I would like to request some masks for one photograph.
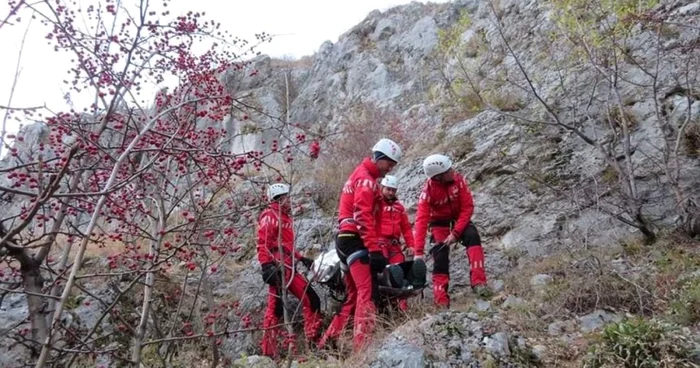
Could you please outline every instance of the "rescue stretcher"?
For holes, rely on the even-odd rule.
[[[397,299],[418,296],[427,285],[427,268],[424,260],[410,260],[397,264],[387,265],[382,272],[375,275],[378,283],[378,293],[380,298]],[[347,266],[343,264],[334,246],[330,245],[328,249],[317,256],[307,276],[311,282],[322,285],[328,288],[330,297],[341,303],[345,300],[345,290],[344,277],[348,271]]]

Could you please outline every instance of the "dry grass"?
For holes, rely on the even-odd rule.
[[[477,115],[484,110],[485,106],[478,94],[472,91],[468,90],[461,93],[459,96],[451,97],[449,101],[442,104],[441,108],[441,112],[443,116],[443,125],[448,128],[453,126],[458,123],[462,122]]]
[[[283,68],[300,69],[304,69],[311,68],[315,60],[315,55],[307,55],[297,59],[293,59],[289,58],[285,59],[271,58],[271,64],[272,68]]]
[[[473,138],[467,133],[464,133],[454,136],[448,140],[442,142],[440,146],[442,152],[445,152],[453,158],[453,160],[458,161],[465,159],[466,157],[474,151],[475,144]]]
[[[101,243],[89,242],[88,244],[85,255],[86,258],[105,258],[108,256],[118,254],[122,252],[126,249],[126,243],[119,241],[107,240]],[[70,252],[71,259],[77,251],[80,244],[78,243],[72,245]],[[144,249],[142,244],[142,249]]]
[[[598,309],[608,309],[648,315],[657,309],[653,292],[654,278],[644,274],[635,279],[630,275],[616,271],[608,264],[613,254],[604,254],[604,251],[570,255],[561,255],[547,258],[539,262],[531,264],[530,270],[511,276],[508,281],[512,289],[518,290],[521,297],[534,301],[533,308],[525,313],[528,318],[541,318],[552,319],[569,317],[573,314],[582,315],[590,313]],[[531,277],[537,274],[547,274],[553,277],[554,281],[541,291],[535,291],[529,284]]]
[[[696,122],[687,126],[685,133],[684,141],[683,141],[686,153],[690,157],[700,157],[700,122]]]
[[[513,93],[505,91],[488,91],[484,93],[484,98],[488,103],[501,111],[509,112],[513,112],[521,110],[526,106],[519,96]]]
[[[625,108],[621,110],[619,107],[612,107],[607,112],[604,117],[604,122],[614,129],[621,129],[622,125],[626,125],[628,129],[635,129],[639,124],[637,117],[629,110]]]
[[[122,242],[108,240],[100,243],[94,242],[89,242],[85,252],[84,259],[86,260],[102,258],[122,252],[125,246],[123,242]],[[66,247],[70,247],[69,255],[69,259],[74,259],[75,256],[80,245],[80,239],[78,239],[71,244],[69,244],[64,235],[58,235],[48,257],[52,262],[58,262],[62,256]],[[8,269],[10,265],[13,267],[19,267],[19,264],[15,261],[13,261],[9,264],[4,262],[0,264],[0,271],[4,271]]]
[[[372,147],[380,138],[390,138],[399,144],[404,152],[408,152],[412,145],[414,132],[410,131],[397,112],[389,110],[385,110],[368,103],[356,104],[343,115],[343,130],[328,138],[324,143],[323,147],[312,176],[315,180],[311,188],[314,200],[326,214],[331,214],[335,212],[341,190],[352,170],[366,157],[370,156]]]
[[[542,360],[542,367],[581,368],[581,361],[589,348],[590,342],[584,337],[575,338],[567,342],[562,341],[559,337],[544,336],[544,333],[541,337],[530,339],[531,343],[546,346],[547,350],[545,355]]]
[[[580,365],[595,334],[581,336],[564,346],[559,337],[549,336],[547,332],[548,324],[555,321],[563,321],[601,309],[612,310],[621,315],[627,313],[647,318],[670,314],[669,318],[688,326],[700,319],[700,315],[693,314],[691,306],[700,303],[700,288],[693,283],[679,283],[678,278],[700,269],[700,243],[680,235],[671,234],[664,237],[652,245],[645,245],[640,239],[630,239],[617,247],[601,248],[554,255],[531,261],[526,266],[514,270],[505,277],[505,294],[515,294],[524,300],[525,304],[503,310],[500,315],[511,329],[528,338],[529,344],[538,344],[546,346],[545,366],[567,367]],[[540,291],[534,290],[530,284],[531,277],[538,274],[548,274],[554,278],[553,282]],[[613,260],[631,271],[617,270],[611,264]],[[497,297],[492,300],[492,304],[500,304],[502,299]]]

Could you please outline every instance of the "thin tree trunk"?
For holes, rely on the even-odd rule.
[[[207,276],[203,276],[205,277],[204,283],[204,287],[205,295],[207,302],[210,313],[214,310],[215,305],[213,296],[212,287],[211,283]],[[217,338],[213,335],[210,339],[211,346],[213,351],[212,354],[212,358],[211,367],[215,368],[219,365],[220,356],[218,347],[216,343]],[[216,335],[216,322],[213,322],[211,328],[212,333]]]
[[[282,242],[282,233],[281,208],[278,217],[278,241],[280,254],[280,258],[283,262],[281,267],[283,284],[281,292],[282,292],[283,316],[289,339],[291,339],[293,335],[293,329],[287,306],[288,306],[288,287],[291,283],[294,277],[294,266],[295,262],[294,255],[294,249],[292,249],[291,256],[291,262],[290,279],[289,283],[285,283],[285,269],[284,254]],[[286,367],[290,368],[293,360],[293,350],[294,342],[291,340],[288,350],[288,354]],[[288,77],[285,73],[286,102],[289,107],[289,84]],[[288,107],[287,112],[287,123],[289,122],[290,114],[290,110]],[[291,200],[288,197],[287,200]],[[292,170],[290,170],[291,175]]]
[[[153,289],[155,278],[155,274],[153,271],[153,261],[149,261],[147,266],[149,270],[146,275],[144,286],[144,299],[142,305],[141,317],[133,339],[131,361],[136,366],[140,366],[141,359],[142,343],[147,331],[147,327],[149,316],[150,306],[152,301]],[[152,255],[156,253],[158,248],[158,241],[156,240],[151,242],[149,253]]]
[[[44,341],[48,335],[47,307],[45,298],[41,296],[44,280],[40,272],[40,264],[33,260],[30,262],[21,265],[22,282],[27,295],[28,310],[31,326],[31,335],[33,341]],[[39,350],[37,346],[32,346],[31,352],[33,357],[39,357]]]
[[[143,341],[147,332],[147,328],[153,295],[153,287],[155,279],[155,272],[154,268],[155,264],[158,260],[158,257],[162,235],[159,235],[165,227],[165,216],[164,203],[159,194],[154,200],[156,202],[158,217],[158,223],[154,225],[153,234],[154,240],[150,242],[149,257],[147,264],[147,271],[144,289],[144,297],[142,307],[141,317],[133,340],[133,347],[131,360],[134,365],[139,366],[141,362],[141,356]]]
[[[72,246],[72,244],[68,244],[63,251],[57,269],[58,273],[63,273],[63,272],[67,266]],[[53,230],[53,234],[56,234],[60,228],[60,226],[64,220],[67,206],[68,205],[64,203],[61,208],[61,210],[57,219]],[[60,291],[60,287],[58,282],[54,282],[50,291],[49,295],[53,296],[58,297]],[[58,299],[49,299],[49,305],[48,312],[54,312],[57,300]],[[76,223],[79,224],[83,213],[79,213],[76,218]],[[51,243],[53,243],[55,239],[52,239]],[[51,247],[53,245],[47,245],[47,247]]]
[[[206,303],[210,312],[214,311],[215,307],[211,283],[204,269],[202,271],[202,281],[201,286],[204,290]],[[218,365],[220,358],[219,350],[216,344],[216,337],[211,337],[210,342],[212,349],[212,360],[211,367],[214,368]],[[193,205],[196,203],[196,199],[192,190],[193,184],[190,176],[188,174],[185,178],[186,180],[191,204]],[[213,333],[216,334],[216,323],[213,321],[211,328]],[[200,243],[203,241],[201,232],[197,237],[197,242]],[[202,264],[203,267],[207,266],[208,259],[205,259]],[[201,196],[204,196],[203,191]]]

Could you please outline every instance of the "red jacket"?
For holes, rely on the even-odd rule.
[[[396,200],[390,201],[383,197],[382,206],[382,210],[380,232],[382,238],[400,239],[402,234],[407,247],[414,248],[414,240],[412,232],[412,228],[407,214],[404,207],[400,201]]]
[[[294,250],[294,240],[295,236],[291,218],[288,213],[281,211],[279,203],[273,203],[261,213],[258,219],[257,246],[257,254],[260,264],[263,264],[279,260],[280,228],[281,221],[281,243],[283,246],[285,257],[285,263],[291,266],[291,254],[294,253],[296,261],[301,258],[301,254]]]
[[[415,224],[415,244],[414,253],[417,255],[423,255],[427,230],[430,222],[438,220],[454,220],[455,222],[452,232],[456,237],[460,237],[470,222],[474,209],[473,198],[465,179],[457,173],[454,173],[454,182],[447,184],[442,184],[429,178],[424,186],[419,198]]]
[[[381,211],[380,212],[381,194],[377,182],[380,172],[375,164],[369,158],[365,158],[356,168],[345,183],[340,196],[339,213],[338,217],[340,224],[339,230],[359,233],[365,247],[371,252],[381,250],[378,244],[378,229],[380,225]]]

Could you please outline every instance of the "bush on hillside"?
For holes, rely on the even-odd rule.
[[[657,320],[647,320],[639,318],[634,318],[611,324],[607,326],[599,337],[599,341],[592,348],[584,367],[617,367],[640,368],[665,367],[697,367],[691,362],[692,350],[691,343],[686,335],[681,333],[676,326],[664,323]]]

